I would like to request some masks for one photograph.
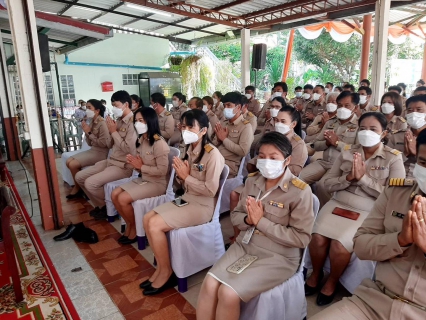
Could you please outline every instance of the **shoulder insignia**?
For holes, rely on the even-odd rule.
[[[254,115],[252,112],[248,112],[248,114],[247,115],[251,117],[255,116]]]
[[[309,185],[307,184],[301,180],[297,178],[293,178],[291,181],[293,185],[302,190],[303,190]]]
[[[101,122],[106,120],[102,117],[99,117],[98,116],[97,121]]]
[[[160,135],[156,134],[155,133],[154,138],[156,141],[161,140],[162,137]]]
[[[294,136],[293,134],[293,139],[297,141],[303,140],[302,139],[302,138],[296,134]]]
[[[414,180],[413,179],[395,178],[391,178],[389,182],[389,186],[396,186],[400,187],[405,186],[413,186],[414,182]]]
[[[259,172],[260,171],[255,171],[257,172],[250,173],[249,172],[248,177],[252,177],[257,175]]]
[[[251,122],[248,120],[244,120],[243,123],[245,125],[249,124]]]
[[[398,155],[402,153],[402,152],[395,149],[393,149],[389,151],[391,152],[391,153],[395,155]]]
[[[371,111],[377,111],[378,109],[378,107],[373,107],[372,106]]]
[[[344,149],[344,151],[346,151],[350,150],[352,146],[348,144],[345,144]]]
[[[404,117],[400,116],[399,115],[399,120],[404,123],[406,122],[406,119]]]
[[[210,144],[206,144],[204,148],[206,152],[210,153],[213,149],[213,148]]]
[[[171,114],[171,112],[167,111],[165,114],[166,116],[170,116]]]
[[[392,130],[391,133],[394,134],[398,133],[400,130]]]

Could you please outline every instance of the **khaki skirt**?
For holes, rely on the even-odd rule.
[[[105,152],[89,149],[89,150],[82,152],[72,156],[72,158],[79,162],[82,167],[92,166],[93,165],[100,161],[107,159],[109,149],[105,149]]]
[[[353,253],[353,237],[358,229],[369,214],[374,205],[375,199],[370,197],[357,195],[353,193],[344,190],[336,192],[331,200],[326,203],[319,213],[314,225],[312,233],[316,233],[328,238],[339,241],[346,249],[349,253]],[[332,214],[332,211],[337,207],[345,209],[359,213],[360,215],[357,221]]]
[[[178,207],[171,202],[166,203],[155,208],[153,210],[160,215],[171,228],[176,229],[199,225],[206,223],[212,220],[216,202],[216,198],[212,198],[203,196],[196,196],[189,194],[184,194],[181,198],[188,202],[187,206]]]
[[[162,182],[148,182],[143,180],[143,178],[138,178],[124,184],[119,187],[127,192],[134,201],[160,196],[165,194],[167,187],[166,181]]]

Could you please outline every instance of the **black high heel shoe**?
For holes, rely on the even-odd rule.
[[[143,295],[147,296],[151,296],[159,294],[167,290],[167,289],[175,287],[177,284],[177,278],[175,274],[173,273],[164,285],[159,288],[152,287],[152,284],[143,291]]]
[[[319,293],[317,297],[316,302],[318,306],[324,306],[330,304],[334,299],[336,290],[330,296],[326,295],[320,292]]]
[[[145,282],[140,283],[139,287],[142,289],[145,289],[149,288],[152,284],[152,282],[148,280],[143,281]]]
[[[137,238],[135,235],[135,238],[131,239],[127,237],[126,236],[123,240],[119,241],[119,243],[124,245],[131,244],[137,242]]]
[[[73,194],[70,194],[65,197],[69,200],[83,198],[81,199],[85,199],[86,197],[85,193],[80,189],[77,193]]]
[[[317,285],[314,287],[309,286],[305,281],[304,287],[305,291],[305,296],[311,296],[315,294],[319,291],[321,287],[321,283],[323,279],[324,275],[324,273],[322,269],[320,276],[319,276]]]

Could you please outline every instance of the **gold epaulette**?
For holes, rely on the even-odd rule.
[[[209,153],[214,149],[213,146],[210,145],[210,144],[206,144],[208,145],[205,145],[204,150],[205,148],[205,151]]]
[[[343,147],[344,151],[346,151],[350,150],[352,146],[348,144],[345,144],[344,149]]]
[[[245,125],[249,124],[251,122],[248,120],[244,120],[243,123]]]
[[[413,179],[395,178],[391,178],[389,182],[389,186],[413,186],[414,182],[414,180]]]
[[[372,106],[371,111],[377,111],[378,109],[378,107],[373,107]]]
[[[400,116],[399,117],[400,121],[404,123],[406,122],[406,119],[404,117]]]
[[[394,134],[395,134],[401,131],[402,130],[392,130],[391,133]]]
[[[164,114],[167,116],[171,115],[171,112],[168,111]]]
[[[254,115],[254,114],[250,112],[249,111],[247,115],[251,117],[255,116]]]
[[[395,155],[398,155],[402,153],[402,152],[395,149],[393,149],[389,151],[391,152],[391,153]]]
[[[257,172],[250,173],[249,172],[248,177],[252,177],[257,175],[259,172],[260,171],[255,171]]]
[[[293,136],[294,140],[298,141],[302,140],[302,138],[296,134],[294,135]]]
[[[153,136],[155,137],[153,138],[157,141],[162,139],[162,137],[160,135],[156,134]]]
[[[304,190],[308,185],[308,184],[301,180],[297,178],[293,178],[291,181],[293,185],[302,190]]]
[[[97,117],[97,119],[96,120],[101,122],[106,120],[102,117]]]

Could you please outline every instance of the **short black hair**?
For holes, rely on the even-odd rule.
[[[325,88],[324,86],[319,84],[320,85],[316,85],[315,88],[317,88],[317,87],[322,89],[324,92]]]
[[[298,90],[302,90],[304,89],[300,86],[296,86],[298,87],[295,87],[295,91]]]
[[[414,91],[414,92],[425,91],[426,91],[426,86],[419,86],[421,87],[417,87]]]
[[[388,91],[393,91],[391,90],[397,91],[400,95],[402,92],[402,88],[398,86],[389,86]]]
[[[395,92],[388,92],[384,94],[381,99],[381,104],[382,106],[385,97],[390,97],[393,103],[394,107],[395,108],[394,113],[396,116],[400,116],[402,113],[403,104],[402,97],[398,94]]]
[[[274,90],[276,87],[281,87],[283,91],[284,92],[288,92],[288,87],[286,83],[287,82],[277,82],[275,83],[274,84],[274,88],[273,86]]]
[[[426,105],[426,95],[415,95],[417,96],[413,96],[408,99],[407,98],[406,104],[407,109],[411,103],[420,102],[424,102]],[[425,89],[426,91],[426,86]]]
[[[134,94],[133,94],[131,95],[130,95],[132,100],[133,100],[138,104],[138,108],[141,107],[145,107],[143,101],[138,95]]]
[[[258,144],[258,146],[259,150],[261,146],[266,145],[272,145],[276,147],[284,156],[286,158],[292,154],[292,147],[291,143],[286,136],[278,132],[273,131],[265,134],[263,136],[260,140]]]
[[[310,84],[306,84],[303,88],[304,90],[309,89],[307,90],[312,90],[315,88]]]
[[[216,91],[212,94],[215,95],[221,100],[222,100],[223,96],[223,95],[220,91]]]
[[[245,91],[251,91],[255,92],[255,87],[251,85],[250,85],[246,87],[245,86]]]
[[[330,86],[334,87],[334,84],[331,82],[327,82],[326,85],[332,85]]]
[[[419,150],[420,145],[426,145],[426,129],[423,129],[418,135],[416,139],[416,151],[417,155]]]
[[[381,126],[383,131],[387,129],[387,120],[384,114],[380,112],[367,112],[363,114],[362,114],[360,118],[358,120],[358,126],[360,126],[362,121],[366,118],[371,117],[372,117],[376,118],[379,122]]]
[[[157,92],[152,94],[151,93],[151,98],[154,103],[158,103],[162,106],[165,107],[166,103],[166,99],[164,95],[161,93]]]
[[[370,82],[368,79],[363,79],[359,82],[362,83],[366,83],[369,87],[371,83]]]
[[[399,83],[396,85],[400,87],[404,90],[406,89],[406,84],[404,83]]]
[[[336,100],[337,103],[343,99],[350,96],[351,98],[352,103],[353,103],[356,105],[358,105],[360,101],[360,98],[358,93],[351,92],[347,91],[342,91],[339,95]]]
[[[421,83],[423,86],[425,83],[426,82],[422,79],[419,80],[415,83]]]
[[[372,95],[372,89],[370,87],[362,86],[358,88],[358,92],[362,90],[365,90],[367,94],[368,95]]]
[[[203,102],[201,98],[197,97],[193,97],[189,100],[192,101],[190,100],[195,100],[196,108],[201,109],[203,109]]]
[[[107,103],[106,100],[102,99],[100,101],[103,105],[105,103],[106,104]]]
[[[333,89],[337,89],[337,91],[342,92],[343,90],[341,86],[337,86]]]
[[[94,110],[100,110],[100,113],[99,113],[101,117],[104,117],[104,115],[106,108],[102,103],[102,102],[96,99],[91,99],[86,102],[89,103],[96,109]]]
[[[184,103],[186,103],[186,96],[184,95],[180,92],[175,92],[173,95],[173,97],[177,97],[178,99]]]
[[[355,88],[354,86],[350,84],[347,84],[343,86],[343,89],[348,89],[352,92],[355,92]]]
[[[120,102],[123,104],[127,102],[128,103],[128,107],[130,108],[132,104],[131,98],[128,92],[124,90],[119,90],[112,94],[111,98],[111,102]]]
[[[157,134],[157,135],[161,136],[161,133],[158,120],[158,116],[154,109],[150,108],[138,108],[134,113],[134,124],[136,121],[136,114],[140,112],[144,120],[147,125],[147,136],[148,134],[149,143],[151,146],[154,144],[155,140],[154,136]],[[136,145],[138,147],[140,144],[138,138]]]
[[[221,100],[223,104],[230,102],[236,105],[238,105],[238,104],[242,106],[242,96],[240,93],[236,92],[227,92],[229,93],[225,94]]]

